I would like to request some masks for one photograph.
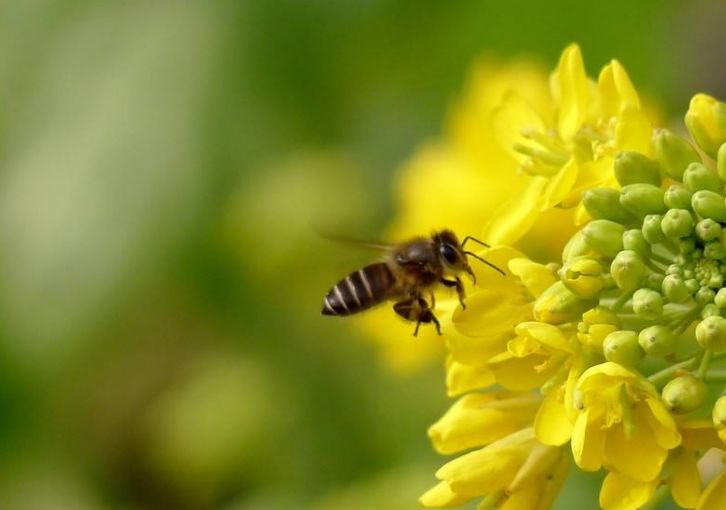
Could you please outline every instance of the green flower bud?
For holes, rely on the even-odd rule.
[[[675,239],[690,235],[694,226],[694,221],[690,211],[683,209],[669,209],[664,216],[661,224],[661,228],[666,237]]]
[[[673,353],[676,347],[677,339],[674,333],[664,326],[660,325],[655,325],[646,328],[641,331],[638,337],[640,347],[648,354],[655,357],[662,357]]]
[[[622,188],[620,192],[620,202],[625,209],[640,218],[642,218],[649,214],[658,213],[663,213],[667,210],[664,201],[664,193],[662,189],[651,184],[631,184]]]
[[[708,95],[700,93],[693,96],[690,102],[689,109],[685,116],[685,122],[691,135],[698,145],[705,153],[714,158],[720,145],[726,141],[726,104],[720,102]]]
[[[697,342],[705,349],[711,350],[715,352],[720,352],[726,349],[726,319],[719,316],[711,316],[702,320],[696,327],[695,333]]]
[[[678,247],[681,253],[685,254],[689,254],[695,250],[695,240],[691,237],[685,237],[687,238],[682,238],[677,241]]]
[[[720,273],[712,273],[709,278],[709,279],[706,285],[712,289],[719,289],[723,287],[724,279],[723,275]]]
[[[638,152],[624,151],[616,154],[614,162],[614,173],[618,183],[622,186],[638,183],[644,183],[659,186],[661,182],[660,174],[660,170],[657,162],[649,158]]]
[[[682,414],[689,413],[697,409],[703,404],[706,399],[708,391],[706,384],[692,375],[689,374],[680,376],[668,382],[662,390],[662,399],[667,408],[672,412],[676,414]]]
[[[691,277],[685,280],[685,284],[690,294],[695,294],[700,288],[700,283],[695,279]],[[684,278],[688,277],[686,276],[688,275],[684,274]]]
[[[586,242],[590,247],[599,253],[606,256],[611,257],[615,256],[623,247],[622,236],[625,229],[621,224],[608,220],[593,220],[586,225],[582,230],[583,235]]]
[[[642,231],[638,229],[631,229],[623,232],[623,246],[625,250],[630,250],[635,252],[643,258],[649,258],[651,254],[651,250],[650,246],[643,235]]]
[[[710,316],[720,316],[721,314],[719,307],[713,303],[709,303],[704,306],[701,311],[701,318],[704,319]]]
[[[696,293],[694,297],[695,300],[698,304],[705,305],[712,302],[715,297],[715,291],[705,286],[701,286]]]
[[[585,191],[583,195],[583,205],[591,216],[595,219],[605,219],[614,221],[620,223],[628,223],[633,221],[634,217],[621,205],[619,200],[620,194],[617,190],[610,188],[596,188]]]
[[[701,190],[707,190],[720,193],[722,189],[722,185],[717,174],[706,168],[701,162],[693,162],[686,169],[683,176],[683,182],[685,186],[689,191],[694,192]]]
[[[638,334],[632,331],[621,331],[611,332],[605,339],[603,343],[603,352],[606,360],[626,366],[635,366],[643,358],[645,353],[639,345]]]
[[[714,405],[712,412],[712,418],[714,426],[718,431],[724,430],[726,427],[726,395],[718,398]]]
[[[707,258],[713,260],[720,260],[726,258],[726,247],[719,241],[711,241],[705,244],[703,254]]]
[[[700,161],[698,154],[692,146],[684,139],[678,136],[666,129],[657,129],[654,134],[653,140],[657,159],[666,174],[678,181],[682,180],[683,173],[690,163]]]
[[[637,289],[646,275],[647,270],[641,258],[635,251],[628,250],[624,250],[619,252],[613,260],[610,269],[610,273],[617,286],[624,291],[631,291]]]
[[[721,309],[726,309],[726,288],[722,288],[718,290],[714,299],[714,303]]]
[[[563,250],[563,255],[562,262],[564,264],[573,259],[584,256],[593,254],[593,250],[586,242],[582,231],[577,231],[566,244]]]
[[[645,277],[644,283],[646,287],[657,291],[661,291],[662,285],[664,279],[664,275],[657,273],[650,273]]]
[[[651,289],[643,288],[636,290],[632,298],[632,303],[633,311],[641,318],[648,320],[653,320],[658,318],[662,315],[663,302],[663,298],[660,293]]]
[[[607,324],[618,326],[619,322],[617,315],[611,310],[603,306],[596,306],[585,312],[582,317],[583,321],[586,325]]]
[[[719,149],[717,155],[717,172],[722,181],[726,182],[726,143],[723,143]]]
[[[666,275],[663,281],[661,289],[668,301],[674,303],[682,303],[688,300],[691,294],[685,283],[681,277],[677,275],[669,274],[671,275]]]
[[[698,237],[703,241],[710,241],[720,239],[722,228],[720,224],[710,218],[706,218],[698,222],[695,230]]]
[[[597,300],[585,300],[580,298],[567,288],[560,280],[553,284],[538,297],[533,306],[533,313],[535,320],[552,324],[559,324],[570,321],[582,315],[582,313],[597,304]]]
[[[681,267],[677,264],[673,263],[675,264],[670,264],[666,269],[665,271],[666,275],[676,275],[681,276],[683,271]]]
[[[642,233],[647,242],[652,245],[665,241],[665,236],[661,228],[661,224],[663,217],[662,215],[652,214],[644,218],[642,226]]]
[[[726,222],[726,206],[723,196],[712,191],[702,190],[694,193],[692,197],[691,204],[694,211],[703,218],[711,218],[719,222]]]
[[[601,265],[597,260],[590,258],[579,258],[571,261],[566,264],[561,271],[561,280],[569,290],[578,296],[584,298],[592,298],[598,295],[604,286],[604,281],[602,277],[603,269]]]
[[[668,208],[689,209],[691,205],[691,201],[692,193],[683,186],[679,184],[673,184],[664,192],[664,202]]]

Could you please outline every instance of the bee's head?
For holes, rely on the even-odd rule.
[[[464,246],[468,240],[473,240],[487,247],[488,245],[468,235],[461,244],[456,235],[451,230],[443,230],[432,235],[435,244],[438,256],[442,263],[443,267],[452,273],[455,273],[463,271],[470,275],[473,281],[476,282],[476,277],[469,264],[467,259],[467,255],[480,260],[499,272],[504,275],[502,270],[472,252],[464,250]]]

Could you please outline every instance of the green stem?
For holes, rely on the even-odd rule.
[[[500,491],[489,495],[484,498],[477,507],[477,510],[490,510],[494,508],[500,500],[502,492]]]
[[[640,508],[640,510],[656,510],[669,494],[669,485],[663,485],[656,490],[654,495],[645,505]]]
[[[697,376],[699,379],[703,379],[707,371],[713,355],[713,352],[710,350],[705,350],[703,355],[698,369]]]
[[[647,379],[652,383],[657,386],[669,380],[674,373],[679,370],[690,370],[695,366],[699,357],[695,356],[684,361],[672,365],[654,374],[650,375]]]
[[[707,382],[722,382],[726,381],[726,370],[712,370],[705,373],[703,379]]]
[[[634,293],[634,291],[630,291],[624,293],[618,297],[611,307],[612,312],[616,312],[623,306],[624,306]]]

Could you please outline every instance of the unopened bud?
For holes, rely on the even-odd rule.
[[[726,288],[722,288],[720,289],[719,289],[714,299],[714,303],[721,309],[726,309]]]
[[[695,229],[697,236],[704,242],[720,239],[722,228],[720,224],[709,217],[698,222]]]
[[[626,250],[630,250],[635,252],[643,258],[649,258],[651,254],[651,247],[645,239],[641,230],[637,229],[631,229],[623,232],[623,248]]]
[[[697,409],[704,403],[708,392],[706,384],[692,375],[689,374],[678,377],[668,382],[662,390],[662,399],[667,408],[672,412],[676,414],[683,414],[691,412]]]
[[[595,188],[586,191],[583,195],[582,201],[585,208],[592,218],[597,219],[605,219],[614,221],[620,223],[625,223],[633,221],[633,216],[621,205],[619,200],[620,194],[618,191],[612,188]]]
[[[726,395],[725,395],[718,398],[714,404],[712,412],[712,418],[714,426],[719,433],[722,431],[726,430]]]
[[[668,301],[674,303],[682,303],[688,300],[691,294],[688,289],[683,279],[679,275],[669,274],[664,277],[661,289]]]
[[[661,292],[662,284],[664,279],[664,275],[657,273],[649,273],[645,278],[643,282],[646,287]]]
[[[691,204],[694,211],[703,218],[711,218],[719,222],[726,222],[726,205],[724,202],[724,197],[720,194],[712,191],[702,190],[693,194]]]
[[[717,172],[722,181],[726,182],[726,143],[721,145],[718,151],[716,160],[717,162],[716,169],[717,167]]]
[[[617,286],[624,291],[631,291],[637,289],[640,285],[647,272],[645,265],[640,256],[634,251],[628,250],[624,250],[619,252],[613,260],[610,269],[610,273]]]
[[[724,279],[723,275],[720,273],[712,273],[708,279],[707,286],[713,289],[719,289],[723,287]]]
[[[711,289],[706,286],[701,286],[696,293],[694,297],[695,301],[701,305],[705,305],[712,302],[715,297],[715,292]]]
[[[583,320],[587,325],[602,324],[609,324],[617,326],[619,323],[617,316],[613,311],[608,308],[601,306],[597,306],[583,313]]]
[[[625,209],[640,218],[642,218],[649,214],[665,213],[666,209],[664,201],[664,193],[662,189],[652,184],[632,184],[621,188],[619,201]]]
[[[669,209],[664,216],[661,225],[662,230],[666,237],[676,239],[690,235],[694,226],[694,221],[690,211],[683,209]]]
[[[696,327],[695,331],[696,339],[700,346],[706,349],[716,352],[720,352],[726,349],[726,319],[719,316],[711,316],[702,320]]]
[[[652,245],[659,243],[665,240],[665,236],[661,228],[661,224],[663,217],[662,215],[654,214],[650,214],[644,218],[641,230],[646,241]]]
[[[721,181],[716,173],[708,169],[701,162],[693,162],[686,169],[683,176],[683,182],[685,186],[689,191],[694,192],[702,190],[706,190],[716,192],[720,192],[722,188]]]
[[[684,271],[685,284],[690,294],[694,294],[698,291],[700,287],[700,283],[696,279],[692,277],[692,271]]]
[[[713,260],[720,260],[726,258],[726,247],[719,241],[711,241],[705,244],[703,254],[707,258]]]
[[[567,263],[563,268],[561,272],[561,280],[567,288],[578,296],[584,298],[592,298],[598,295],[604,286],[603,273],[603,269],[601,265],[597,260],[590,258],[578,258]]]
[[[622,240],[622,236],[625,229],[621,224],[608,220],[593,220],[586,225],[582,230],[584,238],[588,245],[600,254],[611,257],[615,256],[623,247]]]
[[[603,341],[603,352],[606,360],[626,366],[634,366],[643,358],[644,352],[639,344],[638,338],[638,334],[632,331],[621,331],[611,332]]]
[[[680,182],[682,179],[683,173],[690,163],[700,161],[698,154],[692,146],[684,139],[678,136],[666,129],[660,129],[655,132],[653,139],[655,149],[656,157],[661,166],[666,174]]]
[[[687,209],[691,207],[691,201],[692,193],[686,189],[683,185],[677,184],[673,184],[664,192],[664,202],[668,208]]]
[[[656,357],[662,357],[674,352],[676,347],[677,339],[674,333],[663,325],[655,325],[646,328],[641,331],[638,337],[639,344],[644,351],[650,355]]]
[[[633,304],[632,303],[633,310],[639,317],[648,320],[654,320],[662,315],[663,301],[662,295],[658,292],[651,289],[642,288],[635,291],[635,292],[632,298]]]
[[[685,123],[691,135],[701,149],[711,157],[715,158],[719,147],[722,143],[726,142],[726,104],[718,101],[712,97],[702,93],[693,96],[690,102],[688,111],[685,116]]]
[[[712,316],[720,316],[721,314],[719,307],[713,303],[707,303],[702,309],[700,314],[702,319]]]
[[[559,324],[570,321],[579,316],[586,310],[592,307],[595,303],[590,300],[584,300],[580,298],[566,287],[561,281],[557,281],[541,294],[534,303],[533,312],[535,320],[552,324]]]
[[[586,242],[582,231],[577,231],[566,244],[563,250],[562,260],[563,264],[569,262],[569,261],[582,256],[593,254],[593,250]]]
[[[622,186],[638,183],[644,183],[659,186],[661,182],[659,166],[657,162],[638,152],[626,151],[617,153],[614,160],[614,173],[618,183]]]
[[[696,247],[695,240],[691,237],[685,237],[687,238],[682,238],[677,241],[678,247],[681,253],[686,254],[692,253]]]

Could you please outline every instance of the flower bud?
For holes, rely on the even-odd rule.
[[[582,230],[585,241],[594,250],[603,255],[611,257],[615,256],[623,247],[622,236],[625,229],[621,224],[608,220],[593,220],[586,225]]]
[[[630,250],[636,252],[642,258],[649,258],[651,254],[651,247],[645,239],[641,230],[637,229],[631,229],[623,232],[623,248],[626,250]]]
[[[686,169],[683,176],[683,182],[685,186],[689,191],[694,192],[702,190],[706,190],[719,193],[722,189],[722,184],[717,174],[706,168],[701,162],[693,162]]]
[[[678,181],[682,180],[683,173],[690,163],[700,161],[698,154],[692,146],[684,139],[676,135],[669,130],[665,129],[657,129],[654,134],[653,140],[657,159],[666,174]]]
[[[712,273],[708,279],[707,286],[712,289],[719,289],[723,287],[724,279],[723,275],[720,273]]]
[[[705,305],[712,302],[715,297],[715,292],[711,289],[705,286],[701,286],[695,294],[694,298],[697,303],[701,305]]]
[[[617,326],[619,323],[617,316],[613,311],[608,308],[601,306],[597,306],[585,312],[582,317],[584,322],[588,325],[601,324],[609,324]]]
[[[635,291],[635,292],[632,298],[633,304],[632,303],[633,310],[639,317],[648,320],[653,320],[659,318],[662,312],[663,304],[663,299],[660,293],[651,289],[642,288]]]
[[[687,238],[682,238],[677,241],[678,247],[681,253],[686,254],[692,253],[696,249],[695,240],[691,237],[685,237]]]
[[[689,374],[678,377],[668,382],[662,390],[662,400],[668,409],[675,414],[682,414],[689,413],[699,408],[704,402],[707,396],[708,390],[706,384],[692,375]]]
[[[715,352],[720,352],[726,349],[726,319],[719,316],[711,316],[702,320],[696,327],[695,331],[696,339],[700,346]]]
[[[718,193],[712,191],[702,190],[693,194],[691,204],[694,211],[703,218],[711,218],[719,222],[726,222],[726,205],[724,202],[724,197]]]
[[[657,273],[650,273],[645,277],[644,282],[644,286],[653,290],[660,292],[662,287],[662,284],[664,279],[664,275]]]
[[[640,285],[647,272],[645,265],[640,256],[634,251],[628,250],[624,250],[619,252],[613,260],[610,268],[610,272],[617,286],[624,291],[631,291],[637,289]]]
[[[701,313],[701,318],[704,319],[711,316],[720,316],[720,309],[716,304],[712,303],[708,303],[702,308]]]
[[[638,334],[632,331],[621,331],[611,332],[604,340],[603,345],[603,352],[606,360],[626,366],[634,366],[643,358],[644,352],[639,344]]]
[[[595,303],[590,300],[585,300],[581,299],[567,288],[560,280],[553,284],[538,297],[533,306],[533,312],[535,320],[552,324],[559,324],[570,321],[579,316],[586,310],[592,307]]]
[[[590,258],[578,258],[567,263],[563,268],[561,272],[561,280],[569,290],[578,296],[584,298],[592,298],[598,295],[604,286],[603,273],[603,269],[601,265],[597,260]]]
[[[711,241],[706,243],[704,247],[703,256],[709,259],[714,260],[720,260],[726,258],[726,249],[721,241]]]
[[[683,186],[679,184],[673,184],[664,192],[664,202],[668,208],[689,209],[691,205],[691,201],[692,193]]]
[[[723,438],[722,432],[726,430],[726,395],[725,395],[718,398],[714,404],[712,412],[712,418],[714,426],[719,434]]]
[[[660,174],[660,170],[657,162],[638,152],[627,151],[623,151],[616,154],[614,161],[614,173],[618,183],[622,186],[638,183],[644,183],[659,186],[661,182]]]
[[[694,221],[690,211],[683,209],[669,209],[664,216],[661,224],[661,228],[666,237],[674,239],[685,237],[691,234],[694,226]]]
[[[593,250],[586,242],[582,231],[577,231],[566,244],[563,250],[562,260],[563,264],[569,261],[579,257],[594,254]]]
[[[688,111],[685,116],[685,123],[691,135],[698,145],[705,153],[714,158],[720,145],[726,141],[726,104],[720,102],[708,95],[700,93],[693,96],[690,102]]]
[[[662,213],[666,211],[666,207],[664,203],[664,193],[662,189],[651,184],[632,184],[621,188],[619,201],[625,209],[640,218],[642,218],[649,214],[658,213]]]
[[[641,331],[638,337],[640,347],[648,354],[655,357],[662,357],[674,352],[676,347],[677,339],[674,333],[663,325],[655,325],[646,328]]]
[[[691,294],[682,278],[677,275],[669,274],[664,277],[661,289],[668,301],[674,303],[682,303],[688,300]]]
[[[718,151],[716,160],[717,162],[716,169],[717,167],[717,172],[722,181],[726,182],[726,143],[721,145]]]
[[[578,333],[577,336],[583,345],[602,349],[604,339],[611,333],[617,330],[617,326],[610,324],[593,324],[587,328],[586,333]]]
[[[722,230],[721,225],[709,217],[698,222],[695,229],[697,236],[704,242],[720,239]]]
[[[644,218],[641,230],[646,241],[652,245],[665,241],[665,236],[661,228],[661,223],[663,218],[662,215],[654,214],[650,214]]]
[[[594,188],[584,192],[582,201],[585,208],[590,215],[595,219],[606,219],[621,223],[625,223],[633,221],[633,217],[628,211],[624,209],[619,200],[620,195],[617,190],[610,188]]]
[[[686,271],[684,271],[685,284],[690,294],[694,294],[700,289],[700,285],[698,281],[692,277],[692,270],[690,278]]]
[[[714,301],[715,305],[719,307],[721,309],[726,309],[726,288],[722,288],[720,289],[719,289],[714,299]]]

